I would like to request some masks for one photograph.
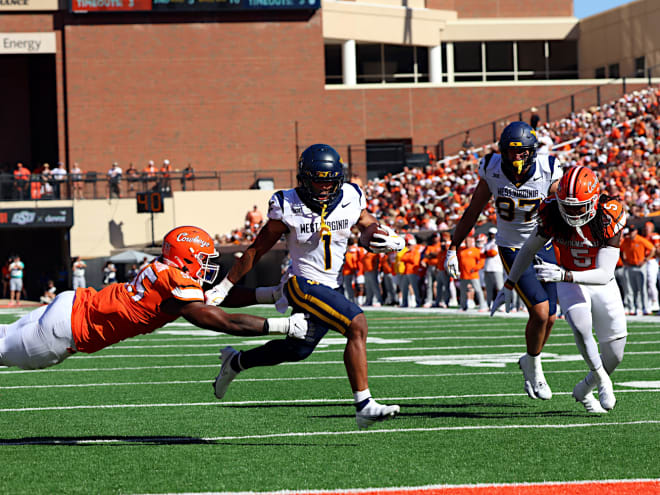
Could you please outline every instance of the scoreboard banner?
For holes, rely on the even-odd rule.
[[[7,209],[0,209],[0,229],[5,228],[23,228],[46,227],[69,227],[73,226],[73,207],[64,207],[62,208],[29,208]]]
[[[70,9],[72,13],[111,12],[128,12],[132,11],[139,12],[149,11],[166,12],[226,11],[273,10],[313,10],[321,8],[321,0],[71,0]]]

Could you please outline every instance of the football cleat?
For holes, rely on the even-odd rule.
[[[359,429],[368,429],[373,423],[380,422],[394,418],[399,412],[401,408],[397,405],[391,405],[389,406],[380,404],[373,399],[369,399],[369,402],[360,411],[356,411],[356,421]]]
[[[573,398],[578,402],[582,403],[588,413],[597,414],[608,413],[595,398],[592,392],[592,388],[587,384],[585,379],[582,379],[574,388],[572,394]]]
[[[613,409],[616,403],[616,399],[614,394],[612,381],[607,373],[602,366],[597,370],[594,373],[597,379],[598,386],[598,399],[601,405],[605,410],[609,410]]]
[[[523,372],[525,383],[524,388],[529,397],[533,399],[539,398],[543,400],[548,400],[552,398],[552,392],[546,381],[540,364],[536,367],[528,354],[524,354],[519,360],[518,363],[520,368]]]
[[[217,376],[214,383],[214,391],[216,398],[221,399],[224,397],[228,387],[239,372],[234,371],[230,364],[234,356],[238,355],[238,351],[232,347],[229,346],[222,349],[221,350],[220,360],[222,361],[220,372]]]

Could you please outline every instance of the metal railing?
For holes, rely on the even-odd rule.
[[[119,180],[115,180],[102,173],[96,172],[89,172],[78,175],[69,173],[62,181],[39,174],[31,174],[25,178],[17,178],[11,173],[0,173],[0,201],[46,200],[69,199],[99,199],[134,196],[137,192],[160,191],[167,194],[176,191],[226,190],[281,188],[288,188],[294,186],[295,176],[295,168],[288,169],[245,171],[196,171],[191,175],[185,172],[175,172],[122,176]]]

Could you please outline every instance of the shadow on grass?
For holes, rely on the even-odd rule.
[[[207,439],[195,437],[151,436],[121,436],[114,436],[46,437],[28,437],[12,439],[8,438],[0,438],[0,447],[17,446],[53,446],[76,447],[121,446],[133,445],[138,446],[153,445],[157,446],[166,445],[216,445],[247,446],[267,447],[272,446],[279,447],[284,446],[289,447],[294,446],[309,447],[309,443],[283,442],[247,442],[241,438],[231,439]],[[343,446],[354,447],[357,444],[347,444]],[[340,445],[332,445],[335,447]]]

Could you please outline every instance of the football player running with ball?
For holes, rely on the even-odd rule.
[[[214,283],[219,266],[209,261],[218,254],[208,233],[198,227],[186,226],[173,229],[164,238],[161,256],[144,267],[131,282],[110,284],[98,292],[92,288],[79,288],[75,291],[63,291],[47,306],[43,306],[29,313],[11,325],[0,325],[0,365],[18,367],[24,369],[38,369],[56,365],[76,352],[93,353],[127,338],[152,332],[181,316],[198,327],[239,336],[262,336],[272,333],[281,333],[301,339],[305,338],[308,327],[303,315],[294,315],[289,318],[271,318],[267,320],[252,315],[228,314],[224,310],[206,305],[202,286],[203,282]],[[249,297],[249,291],[237,292],[235,304]]]
[[[472,228],[488,201],[493,197],[497,218],[496,242],[505,270],[509,271],[520,248],[535,229],[539,205],[550,194],[554,193],[562,173],[554,157],[548,155],[536,156],[538,143],[534,129],[524,122],[513,122],[504,129],[499,140],[500,154],[488,154],[482,160],[479,167],[480,180],[474,192],[470,203],[455,229],[445,263],[446,273],[456,280],[459,276],[459,264],[456,251]],[[519,364],[524,376],[524,388],[530,398],[551,399],[552,393],[543,374],[540,354],[549,336],[556,317],[556,286],[552,283],[540,283],[533,269],[529,267],[520,277],[515,287],[530,313],[525,332],[527,352],[520,358]],[[539,252],[540,257],[550,263],[556,263],[553,246],[549,241]],[[506,304],[509,311],[510,299]]]
[[[619,248],[626,217],[623,205],[617,200],[606,195],[601,195],[597,176],[584,165],[568,168],[560,182],[556,197],[548,198],[539,209],[539,222],[535,234],[527,239],[510,270],[508,279],[493,305],[501,305],[524,270],[530,266],[536,252],[552,238],[559,251],[559,266],[545,263],[534,266],[539,280],[557,283],[557,291],[560,305],[573,332],[577,346],[591,371],[574,387],[573,396],[590,413],[605,413],[614,407],[616,401],[610,376],[622,360],[627,336],[627,331],[624,307],[614,274],[619,255]],[[595,330],[601,350],[600,356],[591,328]],[[598,402],[591,391],[598,386]]]
[[[229,385],[238,373],[257,366],[271,366],[285,362],[301,361],[310,355],[324,335],[331,329],[343,334],[347,340],[343,359],[354,396],[358,428],[368,428],[371,424],[394,417],[401,409],[396,405],[387,406],[374,401],[368,387],[367,358],[366,354],[367,320],[360,307],[348,300],[341,291],[341,271],[352,227],[357,226],[361,233],[360,243],[371,251],[382,253],[400,251],[405,247],[404,239],[387,227],[379,226],[375,217],[367,212],[364,194],[358,186],[344,182],[344,166],[338,153],[329,145],[315,144],[306,149],[298,159],[297,188],[276,192],[270,200],[267,222],[254,241],[235,263],[223,281],[207,293],[209,304],[220,304],[236,282],[248,273],[260,258],[284,235],[292,264],[282,278],[281,298],[268,288],[257,288],[257,302],[275,302],[278,309],[283,312],[291,305],[294,313],[304,313],[310,317],[309,336],[304,340],[292,339],[274,340],[256,348],[240,352],[230,347],[221,350],[222,367],[214,385],[215,394],[218,399],[223,399]]]

